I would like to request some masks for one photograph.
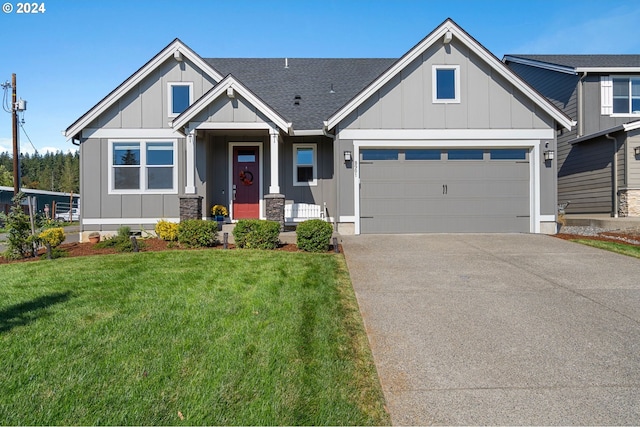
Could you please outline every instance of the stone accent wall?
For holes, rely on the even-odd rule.
[[[269,194],[265,196],[266,219],[279,222],[281,231],[284,231],[284,214],[285,196],[281,194]]]
[[[202,204],[203,196],[180,196],[180,221],[188,219],[202,219]]]
[[[619,206],[618,215],[621,217],[640,217],[640,189],[628,189],[624,190],[619,190]]]

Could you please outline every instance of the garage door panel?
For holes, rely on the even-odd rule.
[[[483,160],[433,160],[405,161],[401,150],[397,160],[382,160],[362,163],[360,169],[360,229],[362,233],[417,233],[440,232],[528,232],[530,227],[530,165],[527,161],[491,160],[486,151]]]

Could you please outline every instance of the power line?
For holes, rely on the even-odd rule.
[[[24,134],[27,138],[29,142],[33,148],[36,152],[38,151],[30,139],[24,128],[23,123],[19,121],[19,124],[22,129]]]

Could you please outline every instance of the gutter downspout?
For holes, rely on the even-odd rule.
[[[578,137],[582,137],[584,134],[584,108],[583,104],[584,92],[584,80],[588,74],[587,72],[583,72],[579,80],[578,91],[577,113],[578,117]]]
[[[336,181],[335,202],[336,210],[334,214],[334,221],[333,223],[335,233],[338,231],[338,213],[340,212],[339,205],[339,201],[340,177],[340,173],[336,173]],[[334,153],[334,165],[339,165],[339,151],[335,141],[336,136],[329,133],[325,124],[322,128],[323,135],[328,138],[332,140]]]
[[[606,134],[605,137],[613,142],[614,146],[614,151],[612,167],[612,188],[613,208],[612,217],[618,218],[619,201],[618,200],[618,157],[617,138],[610,136],[610,134]]]

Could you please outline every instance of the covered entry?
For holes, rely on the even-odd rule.
[[[360,233],[418,233],[441,232],[530,232],[531,195],[529,153],[528,148],[458,148],[454,149],[438,148],[364,148],[360,148]]]

